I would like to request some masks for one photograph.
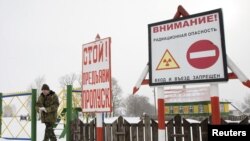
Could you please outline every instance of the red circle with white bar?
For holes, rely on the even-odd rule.
[[[219,50],[217,46],[210,41],[208,40],[199,40],[191,45],[187,52],[187,60],[192,67],[199,69],[205,69],[210,67],[214,65],[217,61],[219,57]]]

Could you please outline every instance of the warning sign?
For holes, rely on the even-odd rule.
[[[169,20],[151,24],[148,25],[149,39],[149,77],[151,86],[160,85],[178,84],[191,83],[212,82],[227,81],[227,71],[226,56],[224,36],[223,19],[222,10],[220,9],[205,12],[184,17],[177,19]]]
[[[82,111],[85,112],[110,112],[111,110],[112,97],[111,92],[112,92],[111,87],[111,59],[110,61],[111,51],[111,38],[106,38],[97,41],[82,45]]]
[[[171,69],[175,69],[179,68],[179,66],[173,57],[167,49],[163,56],[157,68],[157,70],[162,70]]]

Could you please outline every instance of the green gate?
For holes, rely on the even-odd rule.
[[[4,94],[0,93],[0,137],[5,139],[14,140],[27,140],[36,141],[36,113],[35,106],[37,93],[36,89],[32,89],[32,93],[20,93]]]

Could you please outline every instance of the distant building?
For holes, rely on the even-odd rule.
[[[210,94],[209,95],[210,88],[208,87],[198,87],[200,88],[195,88],[175,89],[165,90],[165,114],[168,115],[173,116],[177,114],[184,115],[182,116],[189,117],[193,117],[197,116],[198,117],[211,115],[211,111]],[[229,114],[229,106],[230,102],[224,101],[220,101],[220,111],[222,116],[228,116]]]
[[[211,105],[210,101],[198,101],[196,102],[192,102],[170,103],[166,103],[165,106],[165,114],[170,115],[174,115],[179,114],[183,115],[198,116],[207,116],[211,115]],[[221,115],[226,116],[230,115],[229,114],[229,106],[230,102],[220,102],[220,109]]]

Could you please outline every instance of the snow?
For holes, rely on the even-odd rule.
[[[109,118],[105,118],[104,121],[105,124],[111,124],[116,120],[117,120],[118,117],[111,117]]]
[[[4,124],[5,122],[7,124],[11,122],[10,126],[9,127],[9,131],[7,131],[5,124],[2,125],[2,132],[5,128],[6,129],[2,136],[3,137],[11,137],[11,134],[20,138],[31,138],[26,134],[31,134],[31,122],[29,121],[19,121],[19,117],[15,117],[17,118],[3,118]],[[37,121],[37,141],[39,141],[43,140],[45,128],[45,126],[41,121]],[[125,120],[131,124],[137,124],[139,121],[140,123],[140,117],[124,117]],[[114,121],[118,119],[118,117],[112,117],[110,118],[106,118],[104,119],[104,123],[108,124],[112,124]],[[28,133],[22,132],[20,135],[19,133],[24,125],[27,132]],[[56,135],[60,135],[62,131],[63,130],[54,130]],[[11,140],[0,138],[0,141],[21,141],[19,140]],[[58,129],[63,129],[63,124],[59,124],[57,128]],[[62,139],[58,139],[58,141],[66,141],[66,137]]]
[[[237,121],[225,120],[227,123],[240,123],[242,121]]]
[[[8,124],[8,123],[12,122],[11,123],[9,127],[9,130],[7,130],[5,124],[2,124],[2,133],[5,129],[5,131],[2,135],[2,137],[12,137],[11,134],[16,137],[21,138],[30,138],[27,134],[31,135],[31,122],[29,121],[18,121],[18,118],[3,118],[4,123]],[[42,141],[44,136],[45,128],[45,124],[41,123],[41,121],[37,121],[37,141]],[[19,134],[22,128],[20,125],[25,125],[26,132],[24,131]],[[0,141],[21,141],[19,140],[11,140],[0,138]],[[60,135],[62,131],[63,130],[55,130],[55,134],[58,135]],[[59,124],[57,128],[59,129],[63,129],[63,124]],[[62,139],[58,139],[58,141],[66,141],[66,137]]]
[[[132,124],[136,124],[140,122],[140,118],[138,117],[123,117],[128,123]],[[105,118],[104,121],[105,124],[112,124],[116,119],[117,121],[118,117],[113,117],[109,118]]]
[[[30,121],[21,121],[21,122],[15,119],[13,121],[13,118],[3,118],[4,122],[8,123],[9,122],[12,120],[13,123],[14,124],[9,127],[11,129],[9,129],[12,134],[16,135],[19,131],[21,127],[20,128],[20,124],[23,125],[27,124],[26,125],[25,127],[28,133],[30,134],[31,125]],[[37,121],[37,140],[39,141],[43,140],[44,135],[45,125],[40,122],[42,121]],[[139,121],[140,123],[140,117],[124,117],[125,120],[131,124],[137,124]],[[113,117],[109,118],[105,118],[104,120],[104,123],[109,124],[111,124],[119,118],[117,117]],[[199,123],[201,122],[196,120],[190,119],[185,119],[190,123]],[[4,137],[10,137],[10,133],[8,132],[7,132],[2,135]],[[58,135],[63,131],[61,130],[55,130],[55,134]],[[28,138],[27,134],[23,134],[25,133],[19,135],[23,135],[18,137],[27,138]],[[57,128],[58,129],[63,129],[63,124],[59,124]],[[238,123],[240,121],[231,121],[227,120],[228,124],[230,122]],[[9,140],[0,138],[0,141],[11,141]],[[58,141],[66,141],[66,138],[62,138],[64,139],[58,139]],[[5,129],[5,125],[3,123],[3,130]],[[10,140],[13,141],[19,141],[17,140]],[[156,121],[157,123],[157,120]],[[167,124],[167,121],[166,122]]]
[[[138,117],[125,117],[123,118],[131,124],[136,124],[140,122],[140,118]]]
[[[200,121],[192,119],[185,119],[190,123],[200,123]]]

